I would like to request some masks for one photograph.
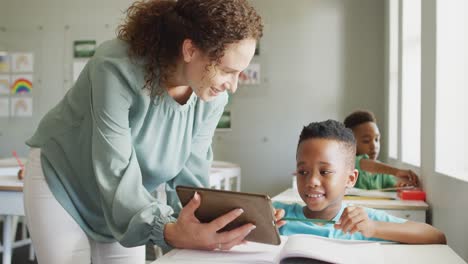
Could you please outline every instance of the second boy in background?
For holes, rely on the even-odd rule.
[[[380,150],[380,143],[381,137],[376,118],[372,112],[363,110],[359,110],[352,113],[345,118],[344,125],[348,128],[352,130],[356,141],[356,159],[355,164],[356,168],[359,172],[359,177],[354,187],[362,189],[379,189],[408,186],[418,186],[418,177],[413,171],[400,169],[388,165],[380,162],[378,158]]]
[[[298,144],[296,157],[297,161],[297,189],[301,198],[304,202],[305,206],[298,204],[287,204],[275,202],[274,207],[285,209],[285,218],[296,218],[304,221],[289,221],[279,229],[282,235],[303,234],[309,234],[332,238],[355,240],[383,240],[414,244],[431,244],[446,243],[445,234],[428,224],[410,221],[392,216],[384,212],[373,209],[353,206],[346,206],[342,201],[346,189],[354,186],[358,177],[358,171],[354,169],[354,163],[356,151],[356,143],[352,132],[341,123],[333,120],[329,120],[324,122],[312,123],[302,130]],[[325,220],[335,221],[337,224],[319,224]],[[311,218],[316,219],[318,223],[309,222]]]

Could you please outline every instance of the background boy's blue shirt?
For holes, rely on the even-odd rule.
[[[340,230],[335,229],[333,224],[328,224],[320,225],[310,222],[292,221],[288,221],[286,225],[282,226],[279,230],[281,235],[308,234],[337,239],[355,240],[386,241],[378,238],[368,238],[364,236],[359,232],[353,233],[355,234],[344,233]],[[273,206],[278,209],[285,209],[285,217],[302,218],[306,218],[303,212],[303,205],[295,203],[293,204],[287,204],[279,202],[274,202]],[[385,222],[402,223],[406,222],[407,220],[390,215],[385,212],[369,208],[365,208],[369,218],[375,221]],[[347,205],[343,203],[341,208],[337,215],[331,220],[338,221]]]

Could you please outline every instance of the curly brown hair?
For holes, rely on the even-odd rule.
[[[361,124],[369,122],[373,122],[376,123],[377,121],[373,113],[369,111],[365,110],[358,110],[353,112],[345,118],[344,123],[346,127],[352,129],[357,126]]]
[[[151,0],[134,2],[128,9],[126,21],[118,29],[118,38],[129,44],[129,56],[135,58],[143,58],[145,62],[145,84],[143,88],[149,90],[152,99],[163,92],[158,88],[168,80],[176,65],[177,61],[181,55],[181,47],[184,40],[189,39],[203,52],[208,56],[212,63],[219,63],[219,59],[223,57],[226,46],[248,38],[258,39],[262,37],[263,25],[261,18],[247,0]]]

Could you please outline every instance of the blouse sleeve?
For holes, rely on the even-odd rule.
[[[165,224],[175,221],[172,208],[157,201],[144,187],[142,183],[142,175],[132,142],[129,121],[129,111],[134,93],[132,89],[132,81],[127,77],[133,75],[128,69],[109,59],[102,59],[98,57],[93,59],[89,73],[91,84],[91,100],[90,105],[93,119],[92,152],[93,167],[100,194],[100,201],[107,225],[115,238],[124,246],[129,247],[141,245],[151,241],[164,249],[168,248],[163,236]]]
[[[199,118],[203,118],[203,122],[200,122],[199,126],[192,140],[191,152],[182,169],[177,175],[177,176],[166,184],[166,191],[168,204],[175,210],[175,215],[178,215],[181,209],[181,205],[175,191],[175,186],[182,185],[200,187],[209,187],[209,172],[213,158],[213,154],[211,145],[214,132],[224,110],[224,108],[227,103],[227,93],[224,93],[216,105],[216,106],[206,113],[206,117],[197,117]]]

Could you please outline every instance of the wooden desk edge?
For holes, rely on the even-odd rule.
[[[12,191],[21,192],[23,191],[23,187],[19,186],[0,186],[0,191]]]

